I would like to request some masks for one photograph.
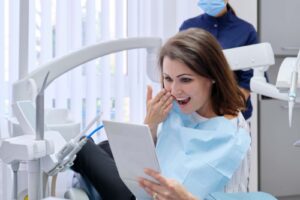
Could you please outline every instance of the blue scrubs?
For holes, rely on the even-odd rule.
[[[257,33],[253,26],[249,23],[235,16],[230,8],[228,8],[228,12],[223,16],[217,18],[204,14],[198,16],[184,21],[180,28],[180,31],[185,30],[189,28],[200,28],[204,29],[209,32],[216,37],[221,46],[225,49],[244,46],[258,43]],[[250,80],[253,75],[253,70],[241,71],[243,70],[236,70],[235,73],[237,81],[240,87],[246,89],[250,91]],[[251,117],[252,113],[252,105],[249,97],[247,100],[247,108],[243,115],[246,120]]]

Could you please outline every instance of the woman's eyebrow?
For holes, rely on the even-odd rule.
[[[182,76],[194,76],[191,74],[181,74],[176,76],[178,77],[178,78]]]
[[[175,77],[180,78],[182,76],[194,76],[192,74],[188,74],[184,73],[185,74],[180,74]],[[163,76],[170,76],[168,74],[164,73],[163,72]]]

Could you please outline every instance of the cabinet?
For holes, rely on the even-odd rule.
[[[300,105],[296,105],[293,114],[293,125],[290,129],[288,125],[288,111],[287,102],[271,99],[259,100],[259,176],[260,174],[259,182],[260,190],[270,193],[278,197],[287,196],[300,195],[300,148],[292,146],[294,142],[300,139]]]
[[[300,0],[259,0],[259,24],[258,28],[260,33],[260,37],[261,41],[266,42],[271,42],[275,55],[297,55],[300,47],[300,10]]]
[[[292,146],[294,142],[300,139],[300,104],[296,105],[293,114],[293,123],[291,129],[288,125],[288,103],[282,101],[271,99],[259,99],[258,119],[259,163],[259,189],[263,191],[268,192],[278,197],[299,196],[300,200],[300,148]],[[258,27],[259,37],[261,42],[270,42],[276,56],[276,66],[272,66],[268,72],[271,83],[275,83],[279,67],[283,59],[287,56],[291,56],[295,57],[298,53],[300,46],[300,0],[260,0],[258,3]]]

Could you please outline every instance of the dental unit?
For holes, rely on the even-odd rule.
[[[85,143],[87,139],[79,140],[82,134],[77,135],[74,139],[67,143],[58,131],[45,130],[44,111],[44,103],[43,92],[54,80],[70,70],[77,67],[86,62],[109,54],[125,50],[145,48],[147,51],[147,71],[150,77],[159,77],[158,71],[153,71],[152,67],[156,59],[157,51],[161,44],[161,38],[142,37],[136,38],[123,39],[96,44],[82,49],[52,61],[44,65],[13,84],[13,107],[17,107],[18,112],[14,112],[14,116],[22,123],[13,126],[13,137],[3,140],[0,147],[0,158],[6,163],[12,165],[15,172],[17,172],[19,163],[28,163],[28,197],[30,200],[51,199],[59,199],[54,197],[50,197],[46,198],[45,189],[46,184],[42,179],[43,171],[49,176],[53,176],[69,167],[74,159],[76,154]],[[32,111],[32,105],[20,106],[16,106],[25,102],[34,102],[36,99],[36,107],[32,112],[37,114],[35,119],[36,127],[32,134],[33,124],[29,125],[32,120],[24,118],[33,118],[33,116],[24,116],[23,114],[33,115],[31,113],[27,113],[27,109]],[[14,184],[14,199],[22,199],[26,198],[26,191],[16,186],[20,185],[15,181]],[[86,137],[89,137],[103,127],[100,126]],[[21,180],[15,174],[14,180]],[[97,121],[100,117],[96,117],[93,121]],[[22,111],[21,107],[26,109]]]

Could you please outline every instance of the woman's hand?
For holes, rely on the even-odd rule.
[[[157,182],[155,182],[148,180],[144,178],[140,178],[139,181],[140,186],[144,188],[147,193],[152,196],[154,200],[196,200],[198,199],[189,192],[179,183],[175,180],[168,179],[162,176],[157,172],[150,169],[145,169],[145,173],[154,178]]]
[[[147,88],[147,111],[144,123],[148,125],[150,127],[152,134],[153,137],[156,138],[156,134],[157,128],[160,123],[165,120],[168,114],[172,107],[173,97],[170,93],[163,89],[153,98],[152,97],[152,89],[149,85]]]

